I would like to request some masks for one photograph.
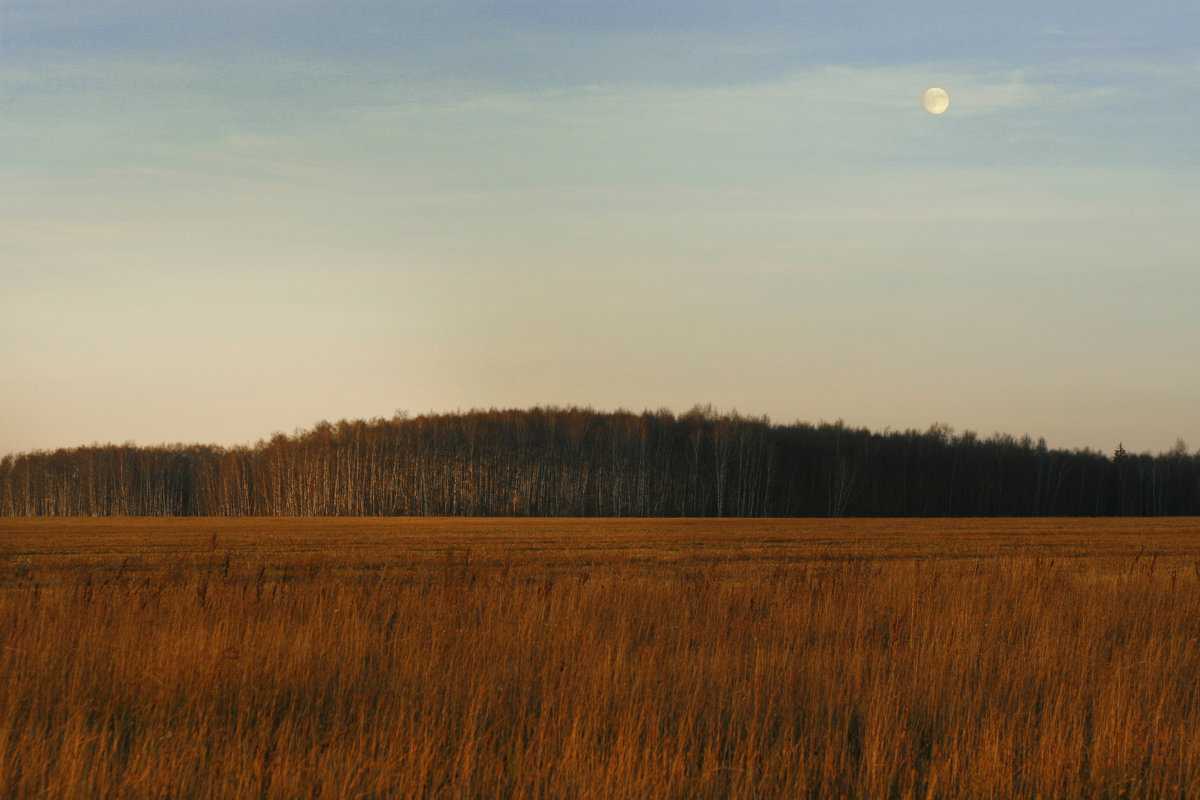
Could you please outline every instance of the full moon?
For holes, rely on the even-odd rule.
[[[925,110],[932,114],[939,115],[946,111],[949,105],[949,97],[947,93],[943,88],[933,87],[926,90],[922,97],[922,104]]]

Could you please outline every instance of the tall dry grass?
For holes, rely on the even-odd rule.
[[[544,522],[492,532],[350,530],[287,539],[286,526],[212,521],[176,536],[174,554],[130,521],[127,532],[79,523],[72,536],[17,526],[0,530],[5,549],[0,596],[0,790],[4,797],[340,797],[568,798],[883,797],[1200,797],[1200,555],[1186,533],[1150,539],[1151,549],[1112,532],[1093,554],[1065,540],[981,532],[975,557],[961,548],[963,538],[892,525],[894,535],[843,547],[821,527],[762,530],[721,539],[721,526],[635,530],[594,523],[591,534]]]

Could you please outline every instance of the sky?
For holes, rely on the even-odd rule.
[[[542,405],[686,411],[697,403],[781,422],[835,420],[880,431],[930,427],[1044,437],[1052,447],[1159,452],[1200,442],[1200,38],[1200,4],[1180,1],[750,0],[438,0],[431,2],[0,0],[0,454],[105,442],[238,444],[336,419]],[[936,117],[919,104],[928,86],[947,90],[951,107]]]

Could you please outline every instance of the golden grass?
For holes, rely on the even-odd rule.
[[[1200,795],[1200,526],[1197,520],[672,520],[310,519],[3,519],[0,530],[0,795],[97,798],[376,797],[522,798],[927,797],[1195,797]]]

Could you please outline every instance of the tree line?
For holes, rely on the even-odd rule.
[[[926,431],[880,432],[833,423],[778,425],[767,419],[697,407],[680,416],[665,410],[638,414],[571,407],[494,410],[320,423],[289,436],[281,433],[250,446],[176,445],[100,445],[6,455],[0,462],[0,515],[248,516],[253,515],[712,516],[976,516],[1200,515],[1200,453],[1189,455],[1182,441],[1160,455],[1052,449],[1043,441],[997,434],[985,438],[936,423]]]

